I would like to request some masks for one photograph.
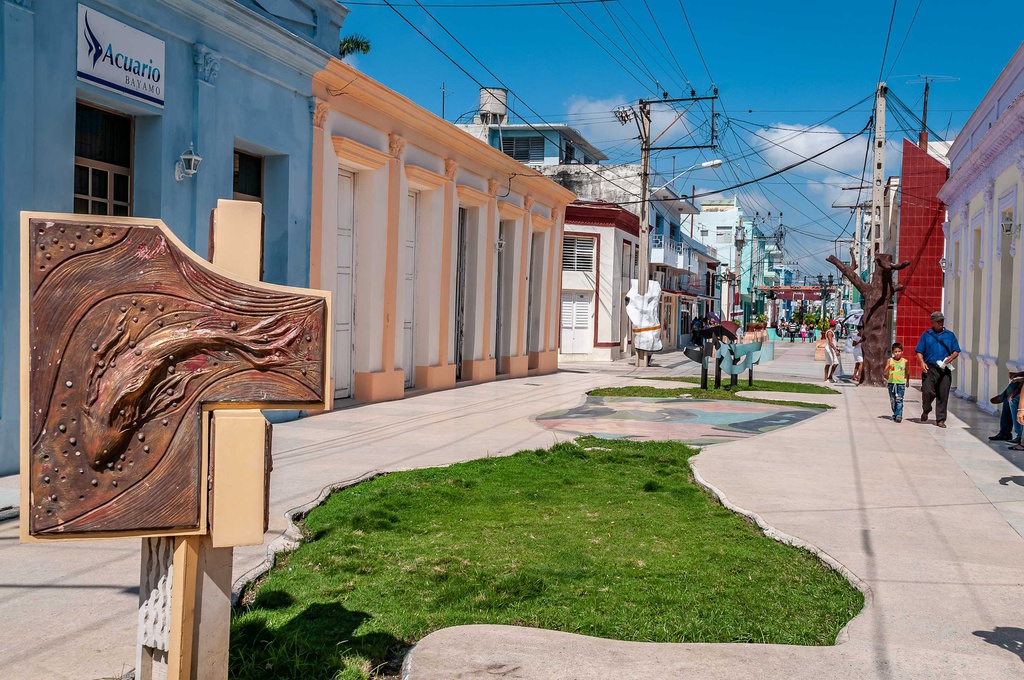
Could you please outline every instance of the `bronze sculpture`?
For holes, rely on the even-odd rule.
[[[315,408],[325,401],[326,299],[237,282],[197,260],[155,224],[66,221],[33,217],[29,222],[30,251],[27,270],[29,371],[28,464],[30,500],[29,533],[37,537],[130,531],[135,534],[205,530],[201,484],[213,484],[201,461],[201,411],[206,407],[241,408],[255,404]]]

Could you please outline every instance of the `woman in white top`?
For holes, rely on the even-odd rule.
[[[824,378],[826,382],[835,382],[834,374],[838,365],[838,357],[839,353],[837,345],[835,343],[835,332],[836,320],[830,321],[830,327],[825,333],[825,361]]]

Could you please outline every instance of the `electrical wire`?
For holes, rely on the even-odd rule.
[[[555,0],[555,4],[574,24],[631,77],[649,92],[653,92],[657,96],[659,93],[653,88],[646,84],[628,68],[599,40],[584,28],[568,11],[559,0]],[[584,13],[583,14],[612,45],[618,44],[613,40]],[[634,66],[638,66],[625,52],[620,50]],[[646,70],[642,63],[638,67],[642,70]],[[650,76],[651,80],[657,82],[652,73]],[[566,4],[576,4],[574,2]],[[582,12],[581,8],[577,7]]]
[[[897,64],[909,37],[921,7],[923,0],[918,0],[918,2],[906,33],[889,70],[886,74],[885,79],[888,80]]]
[[[485,65],[481,60],[449,31],[446,26],[425,8],[419,0],[415,0],[416,4],[453,40],[479,65],[504,88],[521,102],[532,113],[543,121],[539,114]],[[428,36],[388,0],[382,0],[407,24],[436,49],[457,68],[481,88],[487,87]],[[596,171],[588,164],[580,164],[581,167],[592,173],[620,189],[628,195],[637,196],[635,192]],[[539,129],[531,123],[523,121],[533,130],[544,137],[544,132]],[[520,115],[514,109],[508,107],[511,112]]]
[[[882,82],[882,74],[883,74],[889,45],[892,33],[893,24],[898,3],[898,0],[893,0],[893,5],[889,23],[878,77],[876,82]]]

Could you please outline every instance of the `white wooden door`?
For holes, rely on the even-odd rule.
[[[403,313],[403,364],[406,387],[413,387],[415,378],[414,329],[415,312],[416,240],[419,218],[419,208],[418,193],[410,192],[408,196],[407,223],[404,230],[403,249],[403,264],[404,274],[402,291],[404,296]]]
[[[335,289],[333,293],[334,316],[333,367],[335,398],[351,397],[354,311],[354,184],[354,175],[339,170],[338,179],[336,241],[336,258]]]
[[[592,332],[590,306],[592,294],[588,292],[577,292],[563,292],[561,299],[561,353],[566,354],[586,354],[592,352]]]

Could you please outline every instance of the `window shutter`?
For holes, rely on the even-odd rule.
[[[576,271],[590,272],[594,270],[594,240],[589,238],[577,239],[576,256]]]
[[[573,271],[590,272],[594,270],[594,239],[582,237],[565,236],[563,240],[562,271]]]
[[[569,236],[565,236],[563,240],[562,267],[563,271],[575,271],[575,259],[576,237]]]
[[[526,153],[528,160],[525,162],[536,163],[544,163],[544,137],[530,137],[528,150]]]
[[[575,328],[586,329],[589,325],[589,308],[587,296],[583,295],[581,299],[577,299],[575,303]]]
[[[565,329],[569,329],[573,328],[574,312],[574,304],[573,295],[570,293],[563,293],[561,301],[561,327]]]

